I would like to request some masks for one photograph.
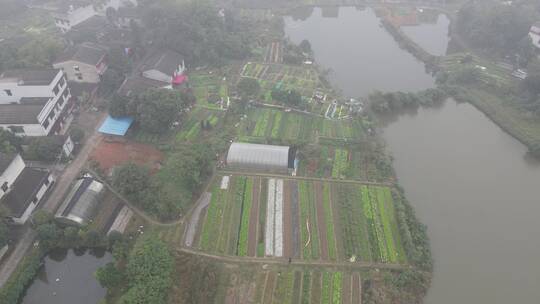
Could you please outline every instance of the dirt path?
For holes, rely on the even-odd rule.
[[[240,264],[252,264],[285,266],[289,265],[294,266],[303,266],[324,267],[339,268],[345,270],[350,270],[357,269],[361,270],[366,269],[381,269],[398,270],[413,269],[413,267],[408,265],[384,263],[366,262],[337,262],[317,260],[311,260],[311,261],[296,259],[292,259],[291,263],[288,262],[288,258],[276,258],[264,257],[266,258],[252,257],[224,256],[215,255],[208,253],[206,253],[183,247],[184,248],[177,248],[177,251],[224,262]]]
[[[291,257],[292,259],[294,252],[293,254],[292,225],[291,194],[290,183],[287,181],[284,182],[283,213],[283,241],[284,243],[283,256],[287,258]]]
[[[274,272],[269,272],[266,280],[264,294],[262,303],[267,304],[272,304],[272,299],[274,291],[276,280],[277,282],[276,273]]]
[[[343,273],[342,290],[342,304],[351,304],[352,292],[352,277],[350,274],[346,273],[344,275]]]
[[[394,183],[384,182],[376,182],[356,180],[340,179],[323,178],[302,176],[294,176],[281,174],[259,173],[241,171],[219,170],[217,173],[220,175],[232,175],[261,177],[272,178],[277,178],[287,180],[298,180],[317,181],[333,183],[342,183],[363,185],[374,186],[385,186],[390,187],[394,186]]]
[[[360,276],[358,273],[354,273],[356,274],[353,274],[352,287],[352,303],[355,304],[361,304],[362,302],[362,298],[361,281]]]
[[[211,198],[211,193],[207,192],[204,192],[196,206],[190,218],[184,239],[185,246],[192,247],[194,239],[196,234],[197,228],[199,225],[199,219],[203,209],[205,209],[210,204]]]
[[[329,260],[328,251],[328,244],[326,223],[324,214],[323,195],[323,185],[319,182],[314,182],[315,194],[315,200],[316,208],[317,224],[319,236],[320,244],[321,259],[325,260]]]
[[[247,255],[253,258],[256,254],[257,248],[257,243],[259,213],[260,199],[261,182],[261,178],[256,177],[254,180],[254,184],[252,197],[253,201],[250,213],[249,225],[248,236],[248,248]]]

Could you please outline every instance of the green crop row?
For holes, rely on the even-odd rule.
[[[213,238],[219,233],[219,227],[222,220],[223,214],[223,205],[221,193],[218,192],[222,191],[217,187],[215,187],[212,192],[211,202],[207,208],[207,213],[206,218],[204,222],[200,241],[200,245],[202,249],[207,250],[213,250],[216,242]]]
[[[258,120],[255,126],[255,128],[252,134],[252,136],[260,137],[264,137],[266,132],[267,126],[270,118],[271,112],[272,111],[264,111],[263,117],[259,119]]]
[[[324,272],[322,278],[322,284],[321,297],[322,303],[332,303],[331,300],[333,283],[332,285],[332,273],[326,272]]]
[[[333,293],[332,302],[334,304],[341,304],[342,281],[343,277],[343,276],[341,272],[338,272],[333,274],[333,288],[332,295]]]
[[[301,239],[302,255],[304,259],[311,257],[311,243],[306,246],[308,239],[310,239],[309,233],[307,228],[307,224],[309,219],[309,196],[306,181],[301,181],[298,183],[299,191],[300,215]],[[312,230],[312,227],[309,228]]]
[[[293,302],[293,298],[294,272],[286,272],[279,275],[276,287],[274,291],[274,302],[277,303],[289,304]]]
[[[243,256],[247,255],[249,224],[252,204],[253,178],[247,179],[244,193],[243,198],[243,203],[241,215],[241,222],[240,226],[238,246],[237,251],[239,256]]]
[[[274,138],[279,138],[281,127],[282,113],[281,111],[277,111],[274,117],[273,128],[272,126],[271,137]]]
[[[233,255],[237,254],[238,242],[240,225],[241,221],[241,213],[244,200],[244,195],[247,178],[245,177],[239,177],[235,185],[235,188],[233,189],[234,193],[233,205],[231,206],[232,210],[231,223],[229,231],[229,237],[230,239],[227,248],[227,253]]]
[[[323,186],[323,201],[324,213],[327,231],[328,251],[329,258],[333,260],[336,258],[336,247],[335,242],[334,225],[332,213],[332,209],[330,203],[330,186],[326,182]]]
[[[311,303],[310,295],[311,279],[311,273],[309,272],[304,272],[303,276],[302,285],[302,292],[301,303],[303,304],[307,304]]]
[[[389,261],[392,262],[396,262],[398,259],[398,255],[395,247],[394,238],[392,230],[390,218],[388,216],[385,205],[385,196],[384,191],[382,187],[376,187],[376,194],[378,206],[384,231],[384,236],[386,241]]]
[[[332,178],[340,178],[344,173],[347,169],[348,165],[348,159],[347,161],[348,154],[347,150],[346,150],[339,148],[335,149],[334,162],[332,170]]]

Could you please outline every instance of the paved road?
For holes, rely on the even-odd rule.
[[[201,197],[191,215],[188,227],[186,234],[184,238],[184,242],[186,246],[191,247],[193,243],[196,232],[196,230],[202,210],[207,207],[210,203],[212,194],[208,192],[204,192]]]
[[[102,135],[95,129],[83,146],[76,158],[69,164],[64,172],[57,179],[54,187],[47,200],[42,206],[43,209],[52,212],[56,210],[61,202],[65,194],[68,190],[72,182],[77,176],[88,159],[90,154],[102,139]],[[15,248],[8,258],[0,267],[0,288],[4,285],[17,266],[21,261],[28,250],[32,246],[36,233],[28,226],[18,242],[16,243]],[[103,113],[99,120],[98,124],[102,122],[106,115]]]

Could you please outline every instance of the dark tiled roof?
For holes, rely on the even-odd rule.
[[[39,123],[37,117],[45,105],[41,104],[4,104],[0,106],[0,124],[35,124]]]
[[[0,77],[3,78],[14,78],[18,79],[20,85],[49,85],[55,78],[58,74],[60,70],[58,69],[22,69],[20,70],[15,70],[5,71]]]
[[[155,52],[147,58],[141,67],[141,71],[146,71],[154,69],[159,71],[167,75],[172,76],[176,70],[179,64],[181,64],[183,60],[183,56],[176,52],[169,50],[163,50]]]
[[[102,46],[96,44],[90,43],[83,43],[83,44],[67,49],[59,58],[55,63],[60,63],[65,62],[70,60],[85,63],[91,65],[97,65],[106,54],[107,52],[106,48]]]
[[[164,83],[159,81],[148,79],[141,76],[132,76],[134,77],[127,78],[124,82],[120,87],[118,91],[119,94],[125,96],[133,96],[137,94],[141,93],[150,88],[159,88],[164,86]]]
[[[0,152],[0,174],[4,174],[3,173],[9,166],[13,160],[16,156],[16,154],[12,153],[11,154]]]
[[[31,203],[36,194],[49,176],[49,172],[43,169],[29,168],[25,168],[13,184],[10,191],[2,198],[2,203],[10,210],[10,216],[16,217],[20,217]]]

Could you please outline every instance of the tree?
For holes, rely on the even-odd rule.
[[[133,113],[130,113],[129,106],[130,101],[128,97],[117,94],[114,94],[111,99],[109,103],[109,114],[114,117],[118,117],[129,116],[133,115]]]
[[[57,226],[53,223],[48,223],[41,225],[37,226],[36,230],[39,240],[47,247],[55,246],[54,245],[59,239],[61,235],[59,230]]]
[[[95,272],[95,276],[98,281],[104,288],[111,289],[121,284],[125,280],[123,273],[117,269],[113,263],[107,263],[105,266],[101,267]]]
[[[0,249],[1,249],[6,245],[8,241],[8,237],[9,229],[7,225],[4,220],[0,220]]]
[[[156,236],[145,235],[139,238],[136,243],[129,256],[126,272],[129,289],[120,299],[117,303],[124,304],[165,304],[167,300],[168,291],[172,283],[172,273],[174,265],[174,261],[165,243]]]
[[[7,153],[16,153],[20,148],[21,143],[21,139],[11,132],[3,129],[0,129],[0,152]]]
[[[54,217],[52,213],[48,211],[42,209],[38,209],[32,216],[32,222],[36,227],[39,226],[50,223],[53,221]]]
[[[178,116],[180,112],[184,110],[189,105],[189,100],[187,96],[178,91],[162,89],[149,89],[137,97],[137,121],[143,130],[153,133],[160,133],[169,129],[173,122]]]
[[[149,170],[146,168],[130,162],[115,169],[113,176],[113,184],[117,190],[133,202],[141,202],[144,198],[146,192],[150,186],[150,179]]]
[[[237,88],[240,94],[244,97],[251,97],[255,96],[259,93],[261,88],[259,83],[256,79],[248,78],[242,78],[237,85]]]
[[[25,155],[28,159],[44,161],[52,161],[56,160],[62,156],[62,142],[53,137],[38,137],[32,139],[30,144]]]
[[[299,45],[300,49],[305,53],[310,54],[312,53],[312,50],[310,42],[307,40],[302,40],[300,44]]]
[[[302,100],[302,96],[295,90],[284,90],[276,89],[276,88],[272,90],[271,95],[273,99],[288,105],[293,106],[298,106],[301,104]]]
[[[77,126],[73,126],[70,130],[70,136],[73,141],[73,142],[78,143],[84,138],[85,133],[83,129]]]
[[[124,80],[124,76],[121,72],[114,69],[107,69],[103,75],[98,88],[98,92],[103,96],[107,96],[111,94],[117,90],[120,86]]]

